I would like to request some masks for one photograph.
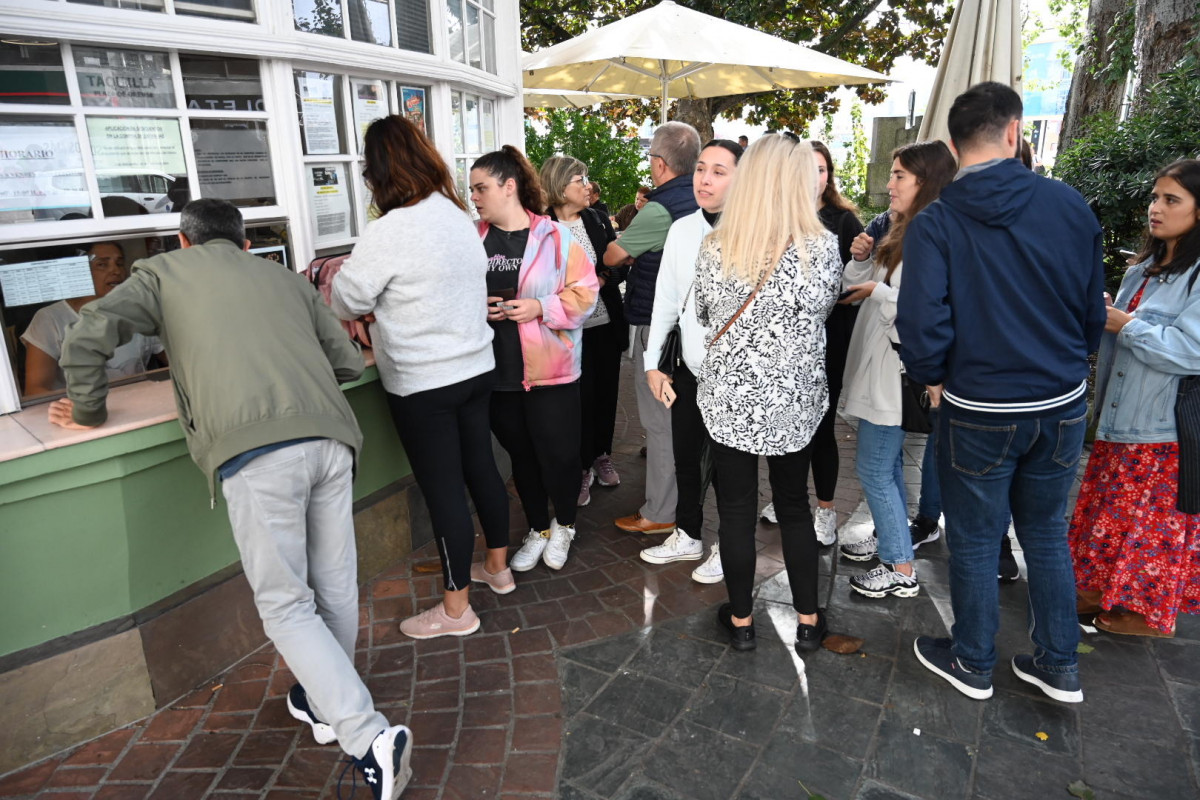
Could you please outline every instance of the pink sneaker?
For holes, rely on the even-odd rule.
[[[493,574],[487,572],[482,562],[476,562],[471,565],[470,573],[471,581],[486,584],[495,594],[508,594],[515,590],[516,584],[510,568],[506,567],[500,572]]]
[[[595,461],[593,467],[599,484],[604,487],[612,487],[620,485],[620,478],[612,463],[611,456],[606,454],[598,457]]]
[[[447,635],[464,636],[479,630],[480,622],[473,609],[468,606],[461,617],[456,619],[448,615],[444,607],[440,601],[437,605],[401,622],[398,629],[412,639],[429,639]]]

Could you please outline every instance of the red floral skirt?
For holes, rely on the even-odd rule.
[[[1070,526],[1069,535],[1078,589],[1102,592],[1101,606],[1106,609],[1119,606],[1142,615],[1149,625],[1165,632],[1173,630],[1177,613],[1200,614],[1200,516],[1177,512],[1178,445],[1174,443],[1132,444],[1095,441]]]

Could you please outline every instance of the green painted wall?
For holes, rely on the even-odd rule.
[[[217,510],[210,510],[206,481],[188,454],[179,425],[175,421],[0,463],[0,656],[133,613],[236,562],[238,557],[219,492]],[[390,419],[383,391],[373,367],[360,381],[345,388],[365,437],[354,492],[356,500],[407,476],[411,471]]]

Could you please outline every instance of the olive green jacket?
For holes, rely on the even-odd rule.
[[[352,411],[337,383],[357,379],[364,370],[363,356],[306,278],[275,263],[246,253],[231,241],[220,239],[134,262],[130,278],[105,296],[84,306],[64,341],[61,360],[76,423],[93,426],[105,422],[108,385],[105,364],[115,349],[136,333],[159,336],[169,359],[179,419],[192,457],[206,475],[213,494],[217,467],[229,459],[251,449],[293,439],[314,437],[335,439],[360,452],[363,438]]]

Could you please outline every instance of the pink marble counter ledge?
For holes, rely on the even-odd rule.
[[[45,451],[45,446],[20,424],[12,415],[0,417],[0,461],[9,460]]]
[[[111,389],[107,400],[108,418],[104,424],[96,428],[85,430],[71,430],[52,424],[48,417],[48,404],[39,404],[11,415],[19,424],[48,450],[89,441],[177,419],[177,414],[171,381],[143,381]],[[5,450],[0,450],[0,461],[14,457]]]

